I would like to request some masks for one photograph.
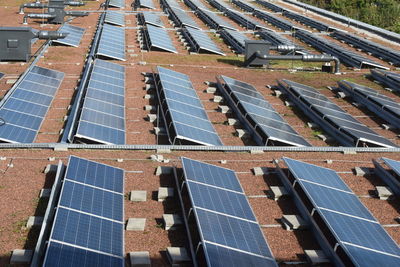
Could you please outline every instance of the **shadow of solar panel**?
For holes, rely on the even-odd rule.
[[[124,198],[123,194],[124,186],[124,171],[118,168],[76,157],[70,156],[61,191],[59,200],[52,227],[43,266],[94,266],[124,266],[124,235],[123,231],[124,223],[123,209]]]
[[[206,33],[201,30],[193,29],[195,28],[186,27],[182,29],[182,32],[186,39],[190,45],[193,51],[198,53],[203,52],[213,53],[221,55],[225,55]]]
[[[125,7],[125,0],[109,0],[108,5],[110,7],[122,8]]]
[[[169,139],[173,145],[177,142],[184,143],[186,142],[210,146],[215,145],[222,145],[222,142],[208,118],[207,114],[190,81],[188,76],[183,74],[160,67],[157,67],[158,73],[156,77],[157,93]]]
[[[103,26],[101,35],[96,55],[124,61],[125,61],[125,29],[115,26],[104,24]]]
[[[17,143],[33,143],[38,132],[57,91],[64,77],[64,73],[35,66],[18,82],[17,87],[11,91],[11,93],[4,98],[0,110],[0,117],[5,121],[4,125],[0,126],[0,140],[4,142]]]
[[[266,266],[277,266],[275,261],[257,221],[236,175],[234,171],[224,168],[186,158],[182,158],[182,167],[186,183],[177,186],[186,186],[191,205],[196,217],[196,222],[205,256],[208,266],[226,266],[229,256],[237,257],[242,256],[240,262],[247,260],[246,266],[250,263],[261,263]],[[239,266],[237,261],[233,266]],[[195,243],[194,247],[199,247]]]
[[[125,104],[125,67],[117,64],[97,59],[94,64],[88,85],[75,137],[80,139],[107,144],[125,144],[125,114],[124,110]]]
[[[344,64],[351,67],[358,68],[371,68],[390,69],[384,66],[361,55],[350,51],[341,46],[326,39],[304,30],[299,30],[295,32],[295,37],[299,38],[302,41],[309,44],[320,51],[329,54],[338,58]]]
[[[106,14],[104,21],[106,23],[115,25],[120,26],[125,26],[125,17],[124,13],[119,12],[115,11],[107,11]]]
[[[328,229],[331,233],[330,237],[335,239],[330,242],[337,242],[336,246],[340,246],[342,251],[348,255],[347,259],[351,260],[355,266],[380,266],[390,264],[398,265],[400,262],[400,249],[379,223],[351,190],[347,186],[334,170],[325,168],[288,158],[283,159],[295,181],[301,186],[295,192],[302,192],[303,199],[297,198],[297,202],[307,199],[314,209],[314,213],[319,213],[319,218],[323,221],[326,227],[325,231],[315,231],[315,233],[324,234]],[[368,255],[371,251],[375,251],[377,258],[371,262],[365,262],[364,255]],[[304,215],[312,219],[317,217],[315,215],[311,216],[303,210]],[[321,222],[317,224],[311,224],[315,227],[319,227],[323,223]],[[328,254],[338,253],[331,250]]]
[[[231,46],[231,47],[236,53],[240,54],[244,54],[245,46],[245,40],[249,40],[251,38],[249,38],[243,34],[238,32],[238,31],[227,29],[221,29],[220,28],[219,33],[226,43]]]
[[[144,30],[144,35],[146,43],[147,49],[150,50],[161,50],[174,53],[178,53],[175,47],[172,42],[172,41],[167,32],[164,28],[157,27],[152,25],[148,24]]]
[[[148,12],[143,12],[138,14],[138,19],[141,25],[146,26],[144,25],[149,25],[149,24],[157,27],[161,27],[164,28],[164,25],[162,21],[160,16],[154,13]]]
[[[156,9],[155,8],[154,4],[152,0],[139,0],[140,6],[140,7],[152,9]]]
[[[371,74],[374,79],[386,86],[396,91],[400,91],[400,74],[393,72],[376,69],[371,69]]]
[[[389,123],[396,128],[400,128],[400,103],[395,101],[391,98],[385,95],[379,93],[375,90],[368,87],[364,86],[344,80],[338,82],[339,88],[347,94],[351,96],[354,100],[364,105],[371,111],[378,116]]]
[[[256,89],[252,85],[224,76],[220,76],[218,79],[218,87],[219,89],[227,100],[233,110],[246,129],[250,131],[257,144],[262,145],[282,145],[305,146],[310,146],[310,144],[293,129],[275,110]]]
[[[58,32],[63,33],[68,33],[67,37],[60,39],[53,40],[52,42],[55,43],[67,45],[75,47],[78,47],[85,31],[85,29],[67,24],[64,24],[63,26],[59,28]]]
[[[381,136],[376,133],[368,127],[361,123],[334,103],[332,102],[315,89],[311,87],[284,79],[278,81],[279,86],[284,92],[288,94],[289,98],[294,102],[302,109],[304,113],[339,142],[347,146],[367,146],[390,147],[397,147],[392,142]]]

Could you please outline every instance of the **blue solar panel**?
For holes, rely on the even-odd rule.
[[[148,23],[144,31],[144,35],[147,47],[148,50],[152,50],[154,49],[159,50],[163,50],[168,52],[177,53],[177,51],[175,47],[172,42],[172,41],[167,32],[166,29],[154,26]]]
[[[400,249],[398,246],[352,191],[347,186],[335,171],[299,161],[287,158],[283,158],[291,173],[304,191],[304,197],[307,197],[309,202],[319,214],[336,240],[330,240],[331,246],[333,241],[337,242],[353,262],[355,266],[396,266],[400,264]],[[364,255],[368,254],[372,249],[380,255],[377,265],[376,260],[369,262],[365,262]],[[316,216],[311,215],[313,219]]]
[[[17,86],[4,100],[3,104],[0,108],[0,117],[6,121],[4,125],[0,126],[0,140],[4,142],[19,143],[32,143],[34,141],[48,110],[59,87],[64,77],[64,73],[35,66],[20,80]]]
[[[58,32],[63,33],[68,33],[68,34],[65,38],[61,39],[57,39],[52,41],[54,43],[69,45],[74,47],[78,47],[85,31],[85,29],[67,24],[65,24],[59,28]]]
[[[76,157],[71,155],[66,171],[55,216],[43,265],[50,266],[124,266],[124,197],[123,193],[124,175],[124,170],[99,163]]]
[[[106,23],[119,26],[125,26],[125,17],[124,13],[114,11],[110,11],[110,10],[106,12],[106,15],[104,21]]]
[[[109,24],[103,24],[102,31],[96,55],[119,60],[125,61],[125,29],[117,26],[107,25]]]
[[[152,0],[139,0],[140,7],[142,7],[151,9],[155,9],[155,8],[154,4]]]
[[[121,8],[125,7],[125,0],[111,0],[108,2],[108,6],[111,7]]]
[[[97,59],[94,63],[94,65],[88,86],[77,130],[75,137],[108,144],[125,144],[125,114],[124,110],[125,104],[125,67],[121,66],[117,64]]]
[[[144,25],[148,24],[159,27],[164,27],[164,23],[162,22],[161,17],[157,14],[150,12],[143,12],[138,14],[138,17],[141,24]]]
[[[388,158],[382,158],[382,159],[385,163],[386,164],[398,175],[400,176],[400,162],[398,161],[393,160]]]
[[[213,53],[221,55],[225,55],[206,33],[201,30],[196,29],[188,27],[185,27],[182,31],[186,39],[192,48],[193,51],[198,53],[203,52]]]
[[[213,126],[209,120],[207,114],[188,76],[177,72],[158,67],[158,84],[157,91],[165,123],[168,128],[167,132],[171,143],[179,140],[204,145],[223,145]]]

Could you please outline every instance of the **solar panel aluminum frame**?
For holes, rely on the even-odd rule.
[[[327,256],[333,261],[333,265],[338,266],[346,266],[351,263],[355,266],[351,253],[348,253],[347,247],[343,246],[345,242],[340,239],[330,225],[325,219],[324,215],[320,213],[321,208],[316,205],[306,188],[304,188],[303,183],[298,181],[298,179],[295,174],[291,172],[286,163],[280,163],[285,161],[286,157],[283,157],[281,161],[274,161],[278,176],[286,189],[293,198],[296,206],[305,221],[309,224],[312,231],[319,244]],[[328,168],[317,166],[319,168],[334,172],[334,171]],[[385,231],[389,238],[395,243],[389,234],[386,231],[382,226],[383,231]],[[367,210],[368,210],[362,202],[359,203]],[[354,196],[354,192],[349,189],[348,193],[351,192]],[[335,173],[341,180],[341,177],[335,172]],[[372,216],[372,217],[377,223],[378,221]]]
[[[108,58],[116,59],[117,60],[126,61],[125,55],[126,57],[125,48],[126,43],[125,34],[125,28],[123,28],[116,26],[105,24],[102,25],[99,43],[96,53],[96,56],[100,56]],[[104,31],[107,26],[109,28],[106,30],[111,30],[112,28],[122,30],[124,31],[123,36],[124,40],[123,45],[123,57],[119,57],[114,55],[112,55],[105,53],[99,52],[99,50],[101,47],[102,41],[104,37],[104,36],[108,33]],[[107,41],[108,44],[111,42]],[[110,50],[108,49],[107,49],[108,51]]]
[[[249,114],[243,114],[241,108],[239,107],[240,103],[237,104],[232,95],[235,95],[229,93],[230,90],[225,88],[229,86],[224,82],[223,77],[217,75],[217,85],[218,91],[222,93],[223,97],[227,100],[228,104],[234,112],[235,115],[239,120],[245,129],[250,132],[254,141],[260,146],[266,146],[280,144],[278,145],[284,144],[293,146],[304,147],[303,145],[291,142],[290,141],[268,136],[262,130],[262,134],[258,131],[257,127],[257,123],[253,123],[252,118],[247,116]]]
[[[231,49],[235,51],[235,53],[240,54],[244,54],[245,50],[245,45],[243,44],[228,32],[230,31],[226,29],[220,29],[218,32],[224,40],[230,47],[231,45]]]
[[[374,171],[377,175],[379,177],[385,182],[393,192],[395,195],[400,196],[400,174],[397,173],[393,171],[389,171],[383,166],[385,165],[389,167],[385,162],[385,158],[382,158],[378,160],[373,159],[372,161],[375,167]]]
[[[61,187],[60,196],[58,199],[57,203],[57,207],[55,211],[54,212],[54,218],[55,220],[60,209],[61,197],[61,196],[65,181],[65,175],[67,174],[70,167],[69,162],[68,164],[64,172],[63,181],[62,185],[58,185]],[[124,228],[125,220],[125,203],[126,202],[122,201],[122,211],[123,211],[121,223],[123,228],[122,233],[122,240],[124,243],[125,237],[125,232]],[[122,170],[123,177],[122,178],[123,183],[122,186],[123,190],[125,187],[125,172],[123,169],[119,168],[106,164],[93,161],[85,159],[87,161],[92,162],[96,164],[100,164],[109,167]],[[122,261],[123,265],[119,267],[123,267],[125,262],[124,256],[125,254],[125,247],[123,243],[122,245],[122,255],[123,256],[119,257],[116,255],[111,255],[115,257],[122,259]],[[55,224],[55,222],[53,221],[50,232],[49,239],[47,246],[49,246],[52,240],[51,239],[51,235],[53,232]],[[66,243],[67,246],[69,246],[86,250],[90,251],[90,249],[88,248],[82,248],[74,244],[70,243]],[[69,156],[69,160],[67,161],[70,162],[72,157],[76,157],[74,156]],[[87,213],[88,216],[95,216],[91,213]],[[46,254],[43,263],[46,261],[47,253]],[[118,221],[114,220],[112,221],[116,222]],[[96,251],[95,253],[101,253]],[[86,213],[81,213],[84,214]],[[59,242],[54,242],[57,243]]]
[[[390,146],[380,143],[374,142],[372,140],[368,140],[361,138],[356,140],[345,132],[341,131],[325,120],[321,116],[302,101],[290,90],[286,86],[282,80],[278,80],[278,86],[283,92],[287,93],[287,95],[292,102],[296,103],[302,110],[307,111],[306,114],[312,121],[316,123],[326,132],[331,136],[332,136],[340,143],[345,146],[352,147],[357,147],[362,146],[363,143],[368,143],[372,144],[376,146],[387,147],[394,147]]]
[[[360,93],[356,90],[354,90],[351,84],[347,83],[347,81],[343,80],[338,82],[337,82],[339,86],[339,90],[340,90],[351,96],[355,101],[362,104],[379,117],[394,126],[399,129],[400,127],[400,119],[399,115],[392,112],[388,109],[383,106],[379,105],[379,104]]]
[[[158,45],[153,44],[152,40],[150,36],[151,36],[148,30],[148,28],[147,26],[143,28],[142,29],[142,35],[144,38],[145,43],[147,51],[151,51],[153,47],[154,48],[157,50],[165,51],[177,54],[178,52],[174,46],[175,50],[165,47],[162,47]],[[160,27],[154,26],[150,24],[149,26],[151,27],[152,26],[156,28],[159,28],[165,31],[168,36],[168,34],[165,29]],[[172,45],[173,45],[171,38],[170,40]]]
[[[59,197],[60,190],[62,177],[64,176],[66,167],[61,160],[59,160],[55,177],[54,182],[52,186],[47,206],[41,227],[39,235],[32,258],[31,262],[30,267],[38,267],[42,265],[44,259],[44,255],[46,248],[46,241],[49,237],[51,229],[51,225],[55,215],[55,208],[57,200]]]

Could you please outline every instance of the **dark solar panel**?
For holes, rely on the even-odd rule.
[[[148,51],[149,50],[161,50],[174,53],[178,53],[174,45],[173,44],[171,39],[167,32],[164,28],[157,27],[149,24],[147,24],[146,28],[144,31],[144,35]]]
[[[57,39],[52,41],[54,43],[62,44],[71,46],[76,47],[78,47],[85,31],[85,29],[67,24],[65,24],[59,28],[58,32],[63,33],[68,33],[68,34],[65,38],[61,39]]]
[[[59,87],[64,77],[64,73],[35,66],[22,78],[17,87],[7,96],[0,108],[0,116],[6,123],[0,126],[0,140],[4,142],[17,143],[33,143],[50,106]]]
[[[124,13],[109,10],[109,11],[106,12],[106,15],[104,21],[106,23],[119,26],[125,26],[125,17]]]
[[[371,74],[373,78],[374,79],[386,86],[396,91],[400,91],[400,74],[398,73],[387,71],[375,69],[371,69]]]
[[[382,179],[395,195],[399,196],[400,194],[400,162],[398,161],[387,158],[382,157],[380,160],[373,160],[374,166],[375,166],[374,173]]]
[[[77,130],[75,137],[106,144],[125,144],[125,115],[124,111],[125,103],[125,67],[117,64],[97,59],[94,64],[86,92],[86,94]]]
[[[242,13],[231,10],[227,10],[225,13],[227,16],[236,22],[243,27],[250,30],[261,29],[269,29],[266,25],[253,19],[254,18],[249,17],[246,15],[242,14]]]
[[[207,34],[201,30],[196,29],[188,27],[182,28],[182,32],[185,37],[185,38],[191,46],[193,51],[198,53],[202,52],[219,54],[220,55],[225,55],[220,49],[211,39]]]
[[[101,35],[96,55],[114,59],[125,61],[125,29],[120,27],[104,24],[103,26]]]
[[[245,51],[245,41],[250,39],[245,35],[237,31],[223,28],[219,30],[219,33],[226,43],[231,46],[232,50],[239,54],[243,54]]]
[[[400,249],[379,223],[338,175],[335,171],[325,168],[299,161],[288,158],[282,158],[295,179],[295,183],[299,183],[304,193],[304,197],[307,197],[310,203],[318,214],[324,222],[331,234],[331,238],[336,238],[330,242],[337,242],[335,247],[340,246],[355,266],[376,266],[381,265],[394,266],[400,264]],[[369,254],[371,251],[375,251],[377,258],[370,262],[366,262],[364,256]],[[316,218],[314,214],[311,218]],[[322,225],[320,223],[312,225]]]

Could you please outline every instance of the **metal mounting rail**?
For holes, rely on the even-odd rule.
[[[208,146],[186,145],[112,145],[90,144],[77,144],[55,143],[40,143],[20,144],[4,143],[0,145],[0,149],[49,149],[58,150],[58,151],[71,149],[114,150],[155,150],[196,151],[219,152],[248,152],[253,151],[276,152],[343,152],[372,153],[400,153],[400,148],[390,148],[368,147],[293,147],[271,146]]]

